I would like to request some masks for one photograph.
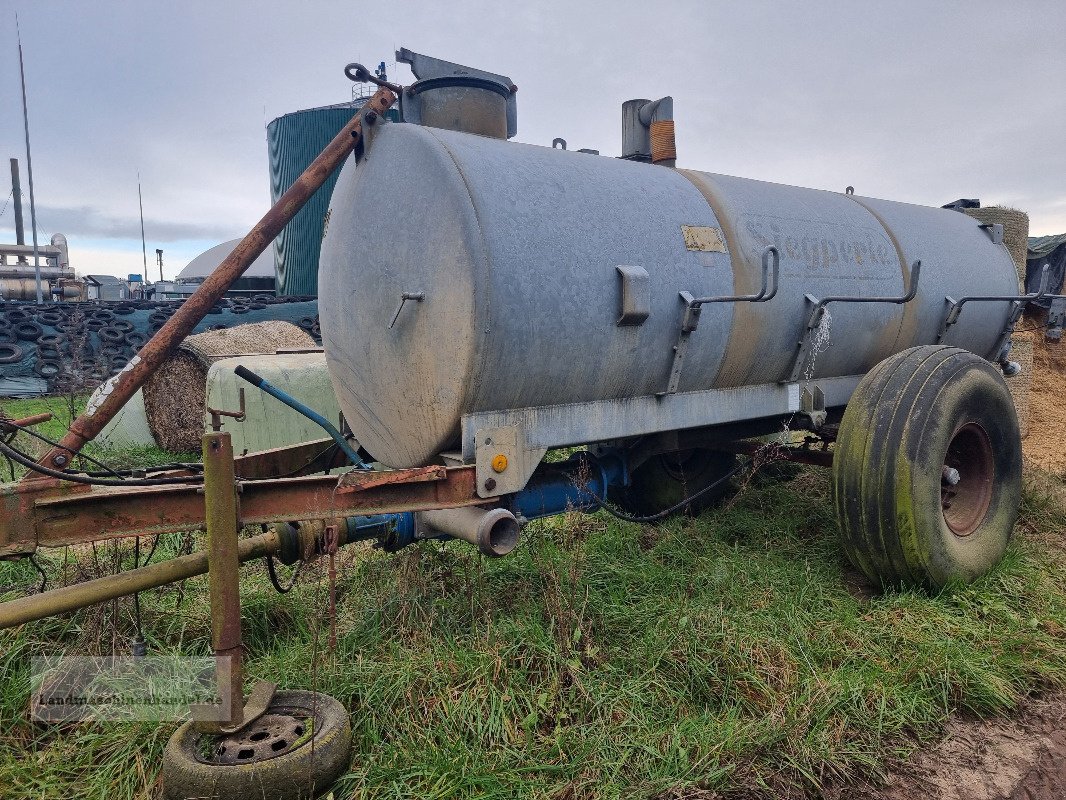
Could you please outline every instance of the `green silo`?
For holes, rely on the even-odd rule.
[[[272,202],[276,202],[321,151],[352,118],[365,99],[361,98],[348,103],[293,112],[274,119],[267,127]],[[318,263],[324,221],[339,169],[311,198],[275,239],[274,246],[275,269],[277,280],[277,295],[317,295]]]

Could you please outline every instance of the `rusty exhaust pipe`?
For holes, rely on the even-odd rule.
[[[514,515],[505,509],[499,508],[488,510],[475,507],[459,508],[421,512],[420,516],[422,521],[435,530],[469,542],[477,547],[482,554],[491,557],[500,557],[508,554],[517,546],[520,532],[520,524]]]

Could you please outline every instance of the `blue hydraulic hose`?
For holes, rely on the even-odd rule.
[[[314,422],[324,429],[355,466],[362,468],[368,468],[357,452],[336,428],[321,415],[245,367],[241,364],[234,369],[235,374],[278,400]]]

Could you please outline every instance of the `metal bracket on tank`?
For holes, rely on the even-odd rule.
[[[778,249],[774,246],[769,246],[762,253],[762,276],[760,292],[753,295],[706,297],[697,298],[685,291],[679,292],[679,296],[684,305],[684,310],[678,339],[673,349],[673,356],[667,389],[656,396],[660,397],[678,392],[682,368],[690,337],[697,328],[703,305],[713,303],[766,302],[774,298],[777,292],[779,283],[780,257]]]
[[[355,153],[357,161],[361,161],[370,150],[377,135],[387,120],[371,108],[364,106],[357,112],[361,119],[361,139]]]
[[[425,292],[420,291],[416,292],[402,292],[399,305],[394,314],[388,327],[390,329],[394,328],[407,301],[413,301],[419,303],[423,302],[426,296]]]
[[[1004,244],[1004,226],[1000,223],[983,223],[978,226],[990,236],[993,244]]]
[[[1045,297],[1047,293],[1049,274],[1049,265],[1045,264],[1042,268],[1039,287],[1036,293],[1017,295],[979,296],[968,296],[956,301],[951,296],[946,296],[947,311],[941,323],[937,338],[937,344],[942,342],[949,328],[958,322],[959,317],[965,304],[971,302],[989,301],[994,302],[1012,302],[1011,312],[1006,330],[996,348],[997,353],[1000,349],[1024,310],[1026,303],[1039,300]]]
[[[1063,329],[1066,324],[1066,295],[1053,295],[1048,296],[1051,300],[1044,336],[1046,341],[1053,342],[1061,341],[1063,333]]]
[[[619,316],[616,322],[617,326],[638,326],[643,324],[650,315],[651,299],[650,276],[646,269],[640,266],[626,265],[617,265],[616,269],[620,283]]]
[[[546,448],[532,448],[528,446],[527,438],[524,428],[517,426],[477,429],[474,438],[474,457],[478,496],[484,498],[495,497],[519,491],[524,488],[546,452]]]
[[[830,302],[907,304],[916,296],[921,268],[921,261],[917,260],[912,264],[908,291],[903,296],[893,297],[834,296],[818,299],[809,294],[805,295],[807,302],[813,305],[813,309],[797,347],[797,351],[792,370],[787,382],[794,382],[799,380],[813,349],[817,331],[821,324],[826,307]]]
[[[804,387],[801,392],[800,403],[800,410],[796,413],[800,420],[800,427],[814,431],[818,431],[825,423],[828,417],[825,402],[825,393],[818,385],[811,387]]]

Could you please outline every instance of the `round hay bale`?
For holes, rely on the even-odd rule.
[[[206,403],[206,376],[211,363],[225,357],[253,354],[272,354],[281,349],[316,348],[314,340],[296,325],[281,321],[267,321],[197,334],[187,338],[178,349],[146,382],[143,388],[145,410],[149,427],[160,447],[173,452],[199,451],[204,430],[204,418]]]
[[[1011,339],[1012,345],[1009,358],[1019,363],[1022,368],[1020,374],[1004,379],[1011,394],[1018,415],[1021,437],[1024,438],[1029,435],[1030,409],[1031,402],[1030,398],[1033,381],[1034,357],[1034,349],[1033,334],[1029,332],[1019,332],[1013,334]]]
[[[1029,219],[1027,213],[1008,207],[990,206],[976,209],[964,209],[964,213],[978,220],[984,224],[1002,224],[1004,229],[1004,242],[1017,268],[1020,290],[1024,292],[1029,224]]]

